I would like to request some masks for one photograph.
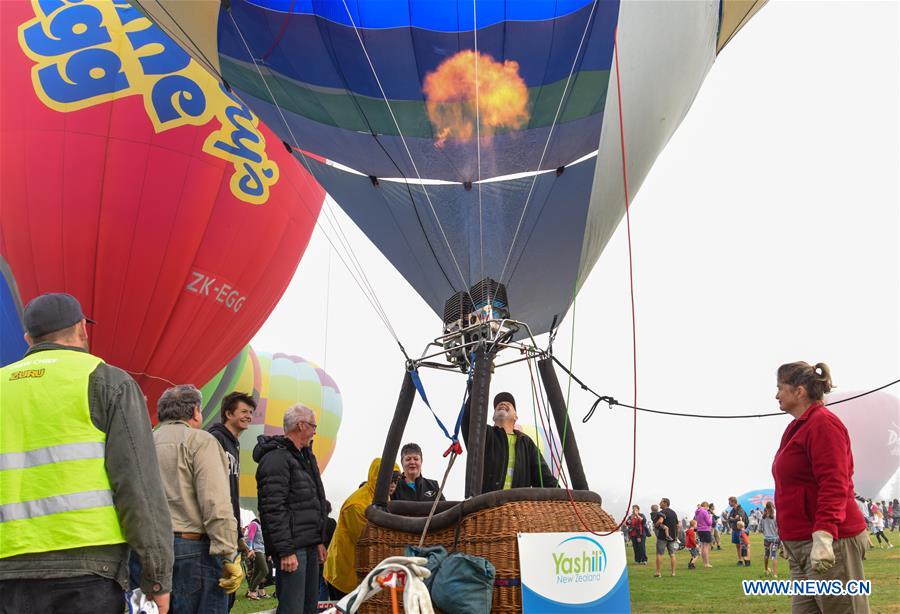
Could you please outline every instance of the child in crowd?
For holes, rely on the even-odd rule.
[[[767,576],[771,574],[777,579],[777,559],[780,542],[775,517],[775,509],[773,501],[767,501],[763,513],[759,526],[764,538],[764,572]],[[770,560],[773,567],[770,572],[769,565]]]
[[[666,541],[672,541],[675,539],[669,535],[669,529],[664,523],[664,522],[657,524],[657,520],[662,516],[664,521],[664,515],[659,510],[659,506],[655,504],[651,506],[651,522],[658,531],[657,535],[661,537]]]
[[[685,548],[689,549],[691,556],[691,558],[688,564],[688,569],[696,569],[695,562],[699,555],[699,550],[697,546],[696,528],[697,524],[696,520],[691,519],[689,526],[685,533]]]
[[[881,544],[882,539],[887,545],[888,549],[894,548],[884,533],[885,524],[884,517],[880,509],[875,508],[872,518],[872,526],[873,524],[872,532],[874,533],[880,548],[885,548]]]
[[[740,560],[738,561],[738,565],[750,566],[750,554],[749,556],[750,546],[749,533],[744,529],[745,525],[743,521],[738,521],[736,526],[739,532],[740,540]]]

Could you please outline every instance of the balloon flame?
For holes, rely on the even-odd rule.
[[[529,118],[528,106],[528,88],[519,73],[519,63],[509,60],[499,63],[489,55],[469,50],[462,50],[441,63],[436,70],[427,74],[423,86],[428,116],[435,130],[437,147],[443,147],[448,139],[463,142],[471,140],[476,133],[480,119],[480,136],[489,139],[501,128],[516,129],[525,125]],[[476,105],[476,58],[478,75],[477,110]]]

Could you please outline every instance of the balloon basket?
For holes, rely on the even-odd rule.
[[[602,508],[600,495],[589,491],[573,491],[569,493],[561,489],[526,488],[487,493],[460,502],[441,502],[423,546],[443,545],[449,551],[457,551],[486,558],[495,566],[496,574],[491,612],[522,612],[521,582],[517,537],[518,533],[581,532],[587,530],[573,509],[573,504],[589,530],[606,532],[615,530],[616,522]],[[405,546],[418,544],[431,503],[392,502],[387,511],[370,505],[367,511],[368,523],[357,546],[357,575],[361,581],[372,568],[388,556],[404,555]],[[364,612],[391,612],[390,596],[382,593],[361,607]]]

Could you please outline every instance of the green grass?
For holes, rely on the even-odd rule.
[[[712,612],[739,611],[743,614],[754,612],[791,612],[791,599],[786,596],[744,596],[741,584],[742,579],[765,579],[762,556],[763,543],[761,534],[751,534],[751,567],[738,567],[735,549],[731,543],[722,543],[722,551],[712,550],[710,560],[713,567],[708,569],[702,568],[702,562],[698,559],[698,569],[688,570],[686,565],[691,555],[686,551],[679,551],[677,555],[676,577],[670,577],[668,569],[668,557],[663,558],[662,577],[655,579],[655,538],[648,545],[648,565],[642,566],[634,565],[630,544],[626,547],[632,610],[639,613],[674,612]],[[891,550],[868,550],[864,564],[866,578],[872,581],[872,591],[869,600],[871,612],[900,612],[900,538],[897,533],[887,533],[895,547]],[[778,559],[778,579],[790,579],[787,560]]]
[[[685,551],[678,551],[676,577],[668,576],[668,558],[663,559],[662,577],[654,579],[654,540],[650,539],[651,550],[647,567],[634,565],[630,545],[626,546],[632,609],[637,613],[678,612],[712,612],[739,611],[743,614],[752,613],[790,613],[790,597],[780,596],[751,597],[743,595],[741,579],[763,579],[762,538],[761,534],[752,534],[751,539],[751,567],[737,567],[734,546],[723,543],[721,551],[712,550],[710,560],[713,568],[686,569],[690,554]],[[864,565],[866,578],[872,581],[870,608],[873,613],[900,612],[900,533],[887,533],[896,547],[892,550],[869,549]],[[253,602],[245,597],[247,590],[245,582],[239,591],[233,614],[247,614],[275,608],[278,601],[272,598]],[[779,579],[790,579],[787,561],[779,558],[778,565]],[[274,587],[267,587],[269,594],[274,593]]]

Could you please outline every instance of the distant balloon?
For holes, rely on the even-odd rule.
[[[747,513],[754,508],[764,509],[766,502],[771,501],[775,502],[774,495],[774,488],[767,489],[760,489],[748,491],[741,495],[737,496],[738,504],[742,506]]]
[[[285,410],[300,402],[316,412],[317,430],[313,443],[313,451],[317,458],[320,470],[324,472],[333,454],[342,417],[342,402],[340,390],[334,380],[316,364],[300,357],[279,353],[256,352],[248,345],[219,373],[203,387],[204,403],[204,427],[219,420],[221,398],[235,390],[250,393],[258,403],[250,427],[240,436],[241,456],[241,474],[240,478],[241,506],[256,511],[257,505],[255,474],[257,465],[251,457],[258,435],[279,435],[283,433],[283,419]]]
[[[556,431],[552,432],[549,437],[545,428],[530,424],[517,424],[516,428],[531,438],[536,444],[543,458],[555,477],[559,478],[559,466],[562,462],[562,446]],[[552,448],[548,441],[553,441]]]
[[[258,358],[252,348],[248,345],[231,360],[226,366],[201,388],[203,400],[202,412],[204,428],[220,420],[221,401],[228,394],[235,391],[239,391],[248,394],[258,402],[260,398],[261,376]]]
[[[82,2],[0,2],[0,48],[4,65],[0,82],[0,158],[2,162],[0,251],[25,303],[43,292],[64,291],[78,297],[86,314],[98,323],[89,329],[92,353],[134,374],[150,400],[151,415],[155,415],[155,398],[169,384],[207,381],[246,344],[276,305],[302,257],[325,193],[248,107],[130,4],[121,0],[93,0]],[[10,301],[2,292],[5,320]]]
[[[829,406],[830,410],[840,418],[847,428],[850,436],[854,459],[854,469],[853,482],[857,493],[865,497],[877,497],[879,492],[897,471],[900,466],[900,398],[885,392],[876,392],[860,398]],[[827,395],[825,402],[830,403],[858,395],[861,391],[842,391]]]

